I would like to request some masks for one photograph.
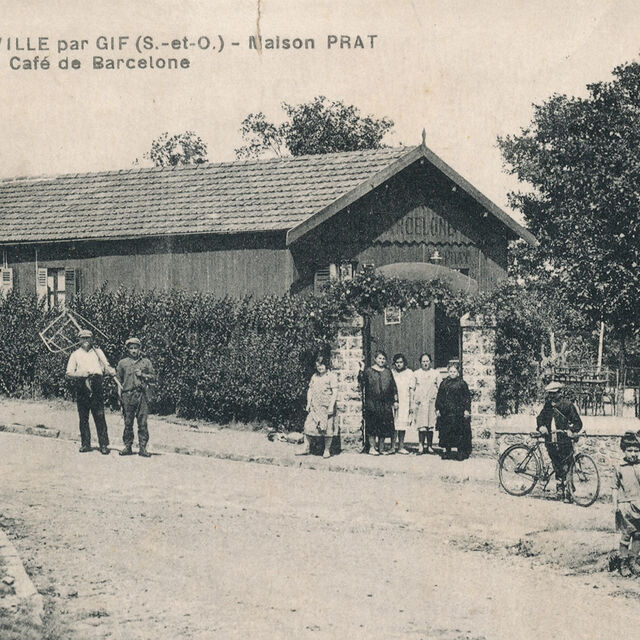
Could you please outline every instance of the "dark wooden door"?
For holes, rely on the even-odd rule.
[[[401,313],[399,318],[393,312],[385,314],[377,314],[371,318],[369,336],[369,362],[378,349],[386,352],[390,364],[395,353],[403,353],[407,359],[409,368],[414,369],[418,368],[420,355],[425,352],[430,353],[433,358],[435,329],[434,314],[433,308],[408,310]]]
[[[460,321],[456,318],[448,317],[441,309],[436,308],[434,323],[435,327],[435,342],[434,365],[436,368],[445,367],[453,360],[460,361]]]

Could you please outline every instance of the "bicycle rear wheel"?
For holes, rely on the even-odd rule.
[[[511,495],[518,496],[524,496],[532,491],[541,475],[540,463],[538,457],[535,453],[535,449],[523,444],[514,444],[505,450],[500,456],[498,465],[499,481],[504,490]]]
[[[588,454],[577,454],[570,467],[567,478],[568,482],[568,489],[571,495],[573,502],[580,506],[587,507],[593,504],[598,498],[600,489],[600,478],[597,466],[593,459]]]

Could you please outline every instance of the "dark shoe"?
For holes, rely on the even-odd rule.
[[[78,452],[83,453],[90,452],[92,451],[92,447],[89,445],[82,445]]]
[[[131,445],[126,445],[124,449],[122,449],[119,453],[120,456],[128,456],[133,455],[133,451],[132,450]]]
[[[623,577],[631,577],[632,574],[630,558],[628,557],[620,557],[619,574]]]
[[[147,458],[151,457],[151,454],[147,451],[146,446],[140,446],[138,454],[139,456]]]
[[[100,449],[100,453],[104,455],[109,455],[110,453],[110,451],[108,447],[106,446],[101,446]]]

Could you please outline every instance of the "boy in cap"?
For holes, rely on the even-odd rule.
[[[553,465],[556,476],[558,497],[567,502],[571,501],[569,495],[565,493],[565,480],[569,464],[573,454],[573,441],[570,435],[579,432],[582,428],[582,423],[575,405],[570,401],[559,394],[564,385],[558,382],[552,382],[545,387],[547,397],[542,410],[537,418],[537,428],[545,437],[547,451]],[[553,422],[555,429],[551,428]]]
[[[97,433],[100,452],[105,455],[110,453],[108,446],[109,442],[104,407],[103,377],[107,375],[112,377],[116,375],[115,370],[111,367],[102,350],[93,345],[93,333],[88,330],[80,330],[77,335],[81,346],[71,354],[67,365],[66,376],[76,383],[76,400],[79,417],[79,426],[81,441],[80,453],[91,451],[91,435],[89,425],[89,412],[93,415]]]
[[[133,423],[137,419],[138,429],[139,455],[143,457],[150,457],[147,446],[149,436],[147,424],[148,416],[148,385],[155,380],[155,372],[149,359],[141,355],[141,343],[138,338],[132,337],[125,342],[128,356],[120,360],[117,366],[117,377],[121,385],[121,397],[124,419],[124,426],[123,441],[125,446],[120,455],[125,456],[133,454],[132,447],[134,438]]]
[[[616,469],[616,490],[614,496],[616,530],[620,533],[620,544],[619,548],[620,564],[620,573],[628,576],[631,572],[631,563],[635,559],[631,544],[634,536],[640,532],[640,441],[635,432],[627,431],[621,439],[620,447],[624,453],[623,461]]]

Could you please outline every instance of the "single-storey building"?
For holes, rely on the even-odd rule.
[[[519,237],[535,243],[533,236],[458,174],[423,144],[415,147],[388,148],[331,154],[206,164],[202,165],[7,179],[0,182],[0,246],[3,256],[1,287],[46,297],[48,306],[62,305],[79,290],[92,290],[104,284],[141,289],[182,289],[234,296],[297,293],[320,288],[328,279],[348,277],[365,263],[392,274],[413,277],[445,277],[455,270],[470,289],[490,290],[506,274],[508,241]],[[419,351],[434,351],[438,365],[454,355],[457,348],[451,328],[440,324],[435,309],[401,315],[394,313],[372,324],[372,343],[392,351],[403,347],[414,361]]]

